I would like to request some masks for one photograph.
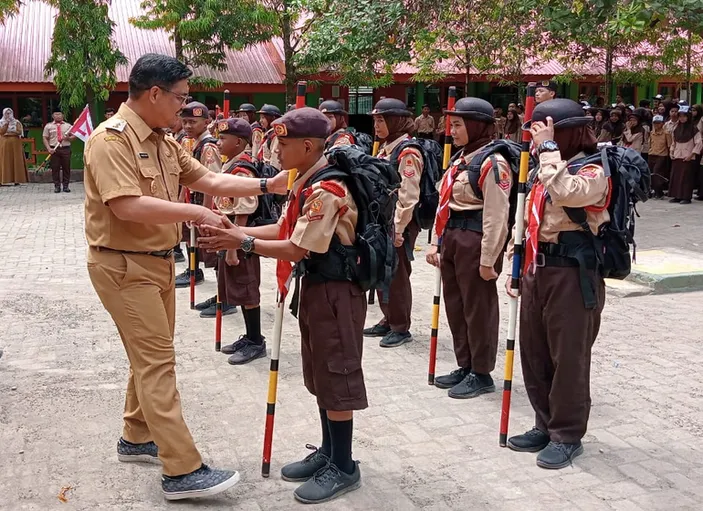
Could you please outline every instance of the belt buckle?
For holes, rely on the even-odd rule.
[[[535,262],[534,260],[535,267],[543,268],[546,264],[546,258],[544,253],[540,252],[536,254]]]
[[[173,255],[174,251],[175,250],[171,249],[169,251],[168,249],[162,257],[166,259],[166,258],[170,258]]]

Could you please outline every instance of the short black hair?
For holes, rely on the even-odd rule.
[[[132,68],[129,78],[129,96],[136,98],[140,96],[143,92],[155,86],[169,88],[174,84],[180,81],[190,78],[193,73],[187,66],[175,58],[165,55],[152,53],[148,53],[139,58]]]
[[[115,111],[114,108],[106,108],[105,112],[106,114],[109,113],[113,113],[114,115]]]
[[[645,99],[639,101],[639,107],[649,107],[651,103],[649,100]]]
[[[423,104],[422,107],[423,109],[426,108],[430,109],[430,105],[428,104]]]

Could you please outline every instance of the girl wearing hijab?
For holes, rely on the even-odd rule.
[[[606,120],[606,113],[608,112],[603,109],[596,109],[594,115],[594,119],[592,124],[596,138],[599,138]]]
[[[670,203],[690,204],[697,174],[696,160],[703,149],[703,141],[701,134],[693,123],[690,113],[690,107],[682,105],[678,111],[678,122],[673,132],[673,139],[670,152],[672,162],[671,167],[671,179],[669,189]]]
[[[646,132],[643,125],[643,114],[642,109],[638,109],[628,115],[628,120],[619,145],[642,153],[645,142]]]
[[[506,160],[500,155],[496,155],[496,171],[489,156],[477,161],[478,167],[467,168],[492,139],[494,128],[491,105],[485,100],[469,97],[458,100],[453,111],[445,111],[449,119],[454,142],[460,149],[442,180],[440,187],[440,203],[436,219],[432,245],[426,257],[427,262],[441,269],[445,306],[454,346],[458,369],[435,379],[435,387],[448,390],[449,398],[465,399],[496,391],[491,374],[495,366],[499,331],[499,306],[496,281],[502,269],[503,251],[508,235],[509,199],[513,176]],[[438,251],[438,238],[442,236],[441,257]]]
[[[504,134],[503,138],[514,142],[521,143],[521,127],[519,118],[518,113],[514,110],[509,110],[507,114],[506,121],[504,128]]]
[[[21,140],[24,134],[21,122],[15,118],[12,109],[5,108],[0,119],[0,182],[3,186],[8,185],[15,185],[28,182],[28,175],[23,146]]]
[[[603,126],[600,135],[597,140],[599,143],[604,142],[610,142],[614,145],[616,145],[620,142],[625,126],[622,117],[622,111],[617,108],[613,108],[610,112],[608,121]]]

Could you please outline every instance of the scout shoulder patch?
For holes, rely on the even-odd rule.
[[[403,175],[408,178],[411,178],[415,176],[416,172],[415,165],[412,159],[408,158],[404,160],[403,169]]]
[[[346,197],[346,192],[344,188],[339,184],[332,181],[320,181],[320,187],[324,190],[329,192],[341,198]]]
[[[506,192],[510,189],[511,185],[510,174],[510,169],[506,169],[505,164],[500,163],[499,166],[499,180],[498,185],[502,190]]]
[[[591,165],[586,165],[577,171],[577,175],[592,179],[598,178],[598,171],[600,170],[597,166]]]
[[[119,132],[123,132],[127,125],[127,121],[123,119],[113,117],[113,118],[109,119],[105,121],[105,125],[106,129],[107,129]]]
[[[207,144],[203,152],[203,156],[206,165],[210,165],[216,162],[218,158],[217,157],[217,151],[215,147],[211,144]]]
[[[106,135],[101,139],[105,142],[118,142],[122,141],[122,138],[118,136],[114,135]]]
[[[309,222],[321,220],[325,216],[321,212],[324,205],[322,199],[314,199],[310,204],[306,215]]]

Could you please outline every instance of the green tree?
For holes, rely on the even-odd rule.
[[[115,24],[108,17],[108,6],[106,0],[46,0],[50,4],[58,9],[51,46],[51,55],[45,66],[47,76],[51,75],[61,98],[61,104],[64,109],[81,107],[88,103],[92,105],[92,113],[96,112],[96,101],[105,101],[116,84],[116,66],[128,63],[122,53],[114,47],[112,39]]]
[[[0,0],[0,25],[4,24],[7,18],[11,17],[19,12],[20,4],[20,0]]]

